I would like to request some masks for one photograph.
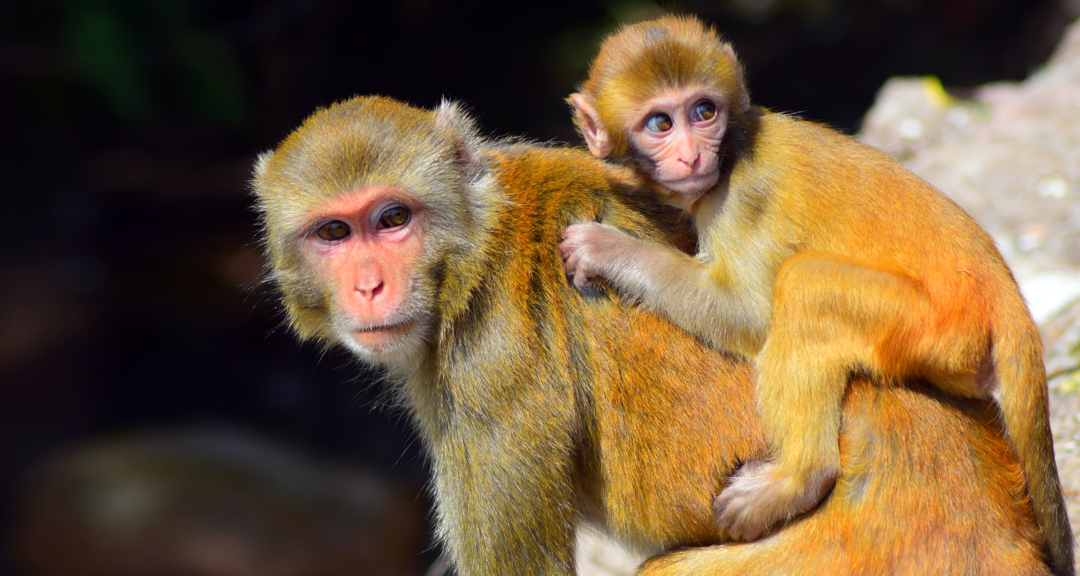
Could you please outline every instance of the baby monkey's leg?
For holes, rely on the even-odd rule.
[[[736,540],[754,540],[766,534],[772,527],[814,507],[830,492],[841,469],[838,445],[842,399],[853,371],[869,371],[886,380],[915,373],[940,372],[940,368],[920,365],[928,360],[915,348],[937,325],[930,302],[918,283],[898,271],[874,267],[860,261],[822,253],[806,252],[792,257],[782,265],[775,284],[772,322],[764,345],[757,358],[758,379],[757,391],[764,431],[773,453],[770,459],[744,464],[714,501],[717,524]]]

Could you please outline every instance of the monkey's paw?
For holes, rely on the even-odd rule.
[[[729,484],[713,501],[714,518],[718,527],[734,540],[749,541],[761,538],[780,522],[784,522],[813,508],[826,496],[835,484],[837,471],[823,471],[812,475],[812,480],[801,486],[790,476],[783,473],[775,463],[764,460],[747,462],[732,477]]]
[[[610,265],[624,249],[623,245],[630,241],[626,235],[614,227],[594,222],[583,222],[568,226],[563,233],[563,240],[558,247],[568,276],[572,277],[575,286],[582,287],[589,286],[596,277],[604,277]]]

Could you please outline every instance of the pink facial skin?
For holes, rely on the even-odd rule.
[[[360,348],[372,353],[381,352],[407,339],[416,328],[416,319],[410,316],[408,302],[413,283],[409,272],[414,269],[423,249],[423,212],[420,205],[407,191],[383,186],[373,186],[343,194],[319,206],[308,215],[308,225],[302,239],[304,257],[312,270],[317,270],[322,278],[329,280],[336,329]]]
[[[704,89],[685,88],[661,94],[647,101],[642,107],[633,124],[626,128],[633,147],[648,162],[640,163],[652,179],[671,192],[693,200],[714,186],[718,180],[720,147],[729,117],[729,108],[723,99]]]

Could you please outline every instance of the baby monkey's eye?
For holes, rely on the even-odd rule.
[[[404,225],[410,220],[411,214],[410,210],[403,206],[397,205],[386,209],[380,214],[378,223],[380,228],[396,228]]]
[[[671,118],[665,114],[656,114],[646,120],[645,127],[650,131],[657,133],[665,132],[671,129],[673,125]]]
[[[347,237],[351,231],[349,226],[344,222],[339,220],[336,220],[325,223],[316,230],[317,237],[327,241],[338,241]]]
[[[714,103],[704,99],[696,104],[693,110],[692,117],[692,121],[697,122],[710,120],[715,117],[717,111]]]

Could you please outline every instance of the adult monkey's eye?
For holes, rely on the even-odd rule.
[[[716,113],[716,107],[714,103],[707,100],[703,100],[695,105],[692,116],[693,121],[708,121],[715,117]]]
[[[671,129],[673,125],[671,118],[665,114],[657,114],[647,119],[645,126],[649,130],[656,133],[666,132]]]
[[[319,227],[316,231],[317,236],[322,239],[328,241],[336,241],[344,239],[350,234],[351,230],[349,226],[344,222],[339,220],[335,220],[326,223]]]
[[[403,206],[398,205],[386,209],[380,214],[378,223],[380,228],[394,228],[402,226],[410,220],[411,214],[410,210]]]

